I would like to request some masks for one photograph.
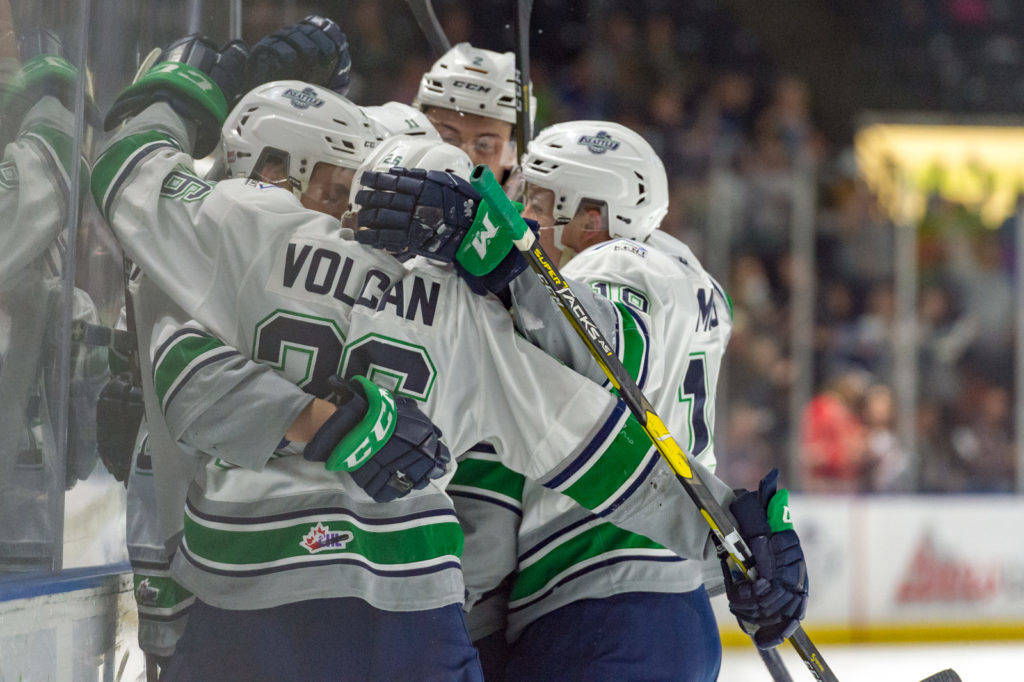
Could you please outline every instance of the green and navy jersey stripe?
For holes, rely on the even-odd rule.
[[[194,375],[201,369],[211,364],[240,355],[240,353],[201,329],[191,328],[184,328],[177,331],[158,348],[153,367],[155,388],[162,411],[166,414],[173,399]]]
[[[635,491],[654,467],[657,453],[639,422],[629,414],[624,402],[619,400],[598,431],[568,464],[541,484],[546,487],[566,495],[597,515],[609,514]]]
[[[337,565],[354,566],[381,577],[405,577],[431,574],[450,569],[460,569],[464,534],[452,509],[435,509],[383,519],[368,518],[343,507],[326,507],[248,518],[208,514],[200,510],[189,499],[186,503],[185,531],[180,550],[184,558],[203,571],[217,575],[236,577],[261,576],[314,566]],[[303,547],[301,540],[319,524],[333,534],[345,536],[345,542],[312,553]]]
[[[629,306],[619,302],[614,303],[619,317],[618,332],[616,336],[616,350],[622,364],[641,390],[645,387],[648,378],[650,354],[650,336],[646,324],[641,316]]]
[[[112,204],[121,187],[139,163],[152,152],[168,148],[180,151],[180,145],[170,136],[156,131],[152,131],[128,136],[116,142],[101,155],[94,165],[92,173],[91,186],[93,197],[103,216],[109,220]]]
[[[621,302],[613,301],[613,308],[616,314],[616,324],[612,340],[616,356],[641,390],[645,388],[648,379],[650,359],[650,334],[642,316],[630,306]],[[606,389],[611,383],[606,378],[602,384]]]
[[[596,570],[620,563],[632,561],[679,562],[684,561],[660,545],[644,536],[623,530],[594,516],[587,516],[552,533],[523,552],[518,559],[518,569],[510,597],[509,611],[521,610],[545,599],[561,586]]]
[[[520,517],[522,516],[522,497],[525,477],[507,468],[501,464],[494,448],[490,444],[480,443],[469,450],[459,462],[456,472],[446,489],[450,496],[479,500],[505,509]]]

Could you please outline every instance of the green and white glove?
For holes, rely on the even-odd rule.
[[[105,119],[104,126],[109,131],[126,119],[136,114],[157,101],[167,102],[177,113],[197,125],[197,135],[193,155],[198,158],[205,156],[213,150],[219,140],[221,126],[239,93],[249,48],[241,41],[231,41],[219,49],[208,40],[197,35],[190,35],[175,42],[162,52],[156,64],[120,94]]]
[[[440,439],[441,431],[417,406],[414,400],[393,395],[362,376],[356,376],[347,381],[336,375],[328,380],[332,390],[329,400],[339,408],[323,425],[304,449],[303,455],[308,461],[323,462],[327,470],[348,472],[356,483],[377,502],[388,502],[403,496],[411,490],[424,488],[431,480],[444,475],[451,458],[449,450]]]

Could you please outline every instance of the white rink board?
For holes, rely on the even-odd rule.
[[[793,517],[807,556],[811,596],[805,628],[814,636],[815,629],[827,634],[827,639],[859,638],[886,639],[885,632],[907,631],[897,639],[928,639],[926,629],[962,630],[966,639],[995,627],[1024,639],[1024,498],[1009,496],[822,496],[792,495]],[[723,597],[713,601],[723,633],[739,634]]]
[[[144,659],[137,645],[137,615],[130,574],[111,575],[73,580],[77,584],[85,583],[93,586],[77,589],[59,590],[37,595],[0,601],[0,682],[34,682],[38,680],[110,680],[120,682],[144,681]]]

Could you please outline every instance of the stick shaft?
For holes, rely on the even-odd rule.
[[[406,0],[414,15],[415,19],[437,56],[441,56],[451,49],[451,45],[440,24],[434,11],[431,0]]]
[[[533,0],[517,0],[514,21],[514,30],[516,37],[515,59],[517,72],[518,88],[516,106],[516,131],[517,156],[520,160],[526,152],[527,143],[532,139],[532,127],[530,107],[530,78],[529,55],[530,19],[532,12]]]

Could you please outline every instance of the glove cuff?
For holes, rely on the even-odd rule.
[[[197,156],[206,156],[215,146],[228,111],[227,100],[219,85],[209,76],[193,66],[180,62],[162,62],[154,67],[120,94],[104,121],[105,130],[110,130],[122,121],[144,109],[155,101],[165,101],[181,116],[197,123],[197,138],[194,151]]]
[[[767,517],[770,529],[772,533],[778,533],[787,530],[794,530],[790,512],[789,499],[789,491],[785,487],[775,492],[770,499],[767,505]]]
[[[361,420],[344,435],[333,448],[325,463],[325,468],[332,471],[354,471],[360,467],[383,447],[394,432],[397,421],[397,410],[394,399],[390,392],[377,386],[364,377],[356,375],[350,382],[350,388],[360,387],[366,401],[367,409]]]

